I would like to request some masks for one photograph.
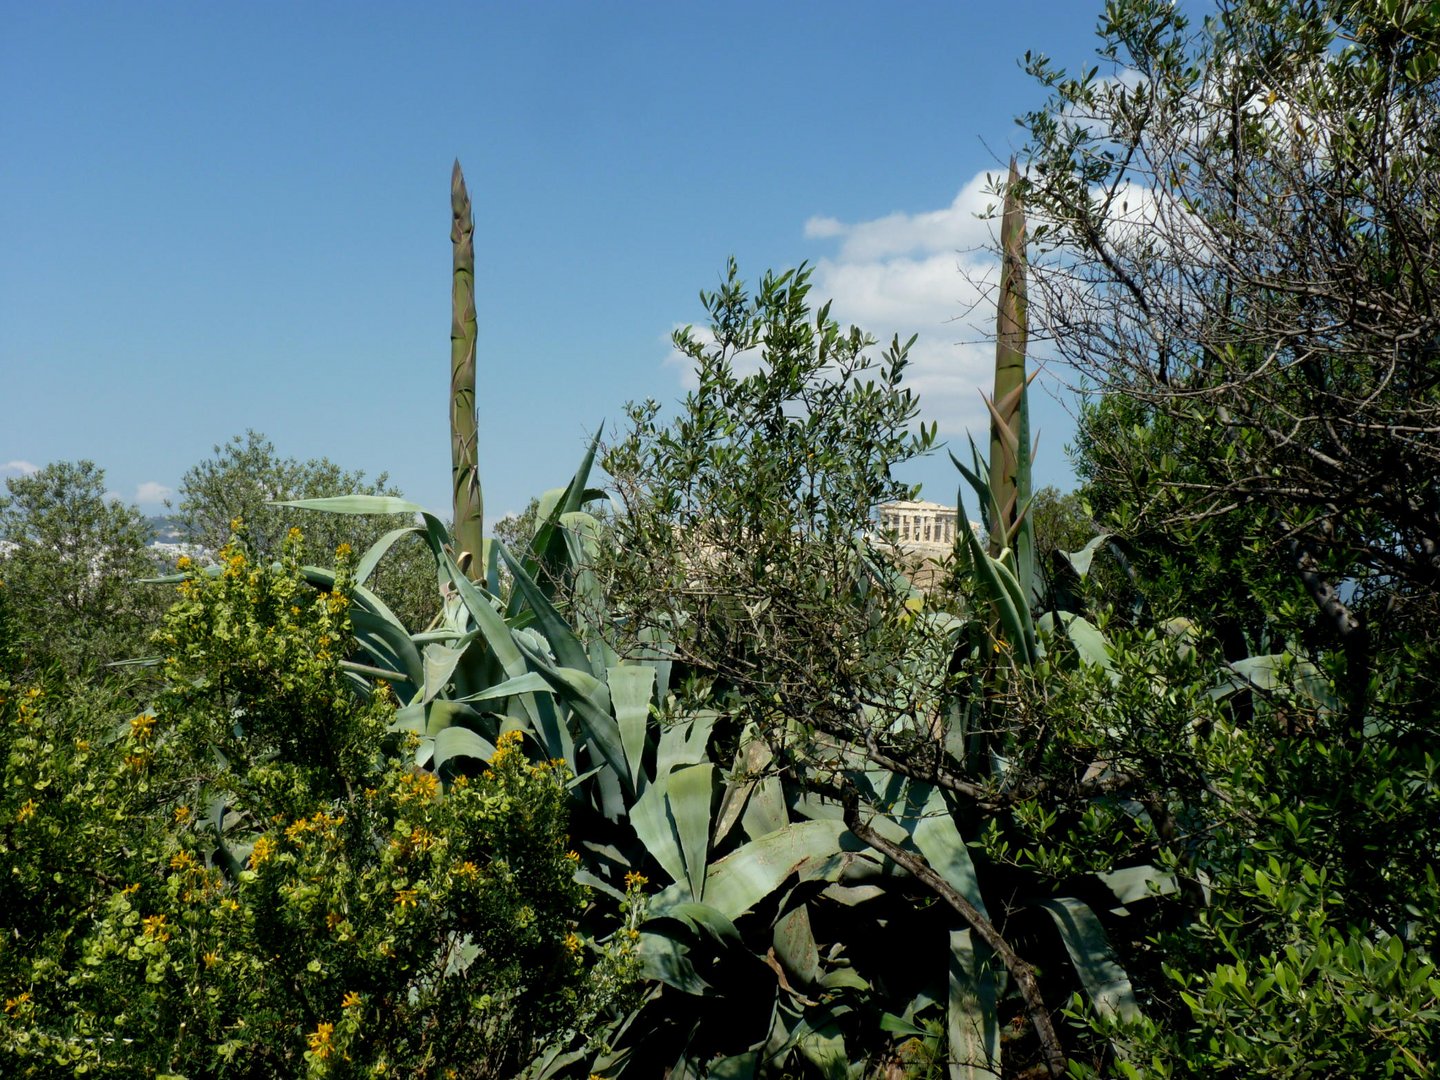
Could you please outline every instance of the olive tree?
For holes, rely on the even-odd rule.
[[[1434,612],[1440,577],[1440,386],[1440,18],[1431,4],[1402,0],[1381,4],[1348,0],[1222,0],[1202,25],[1191,24],[1182,6],[1150,0],[1109,3],[1100,26],[1100,67],[1074,73],[1032,56],[1028,67],[1053,93],[1049,104],[1021,119],[1030,139],[1026,200],[1042,224],[1035,232],[1034,298],[1058,353],[1099,382],[1184,425],[1183,470],[1147,460],[1156,489],[1145,510],[1160,521],[1191,522],[1242,512],[1255,514],[1254,541],[1285,557],[1349,659],[1357,724],[1371,668],[1371,624],[1411,609],[1416,626]]]
[[[165,600],[155,588],[138,583],[156,570],[149,551],[150,529],[138,508],[106,497],[104,470],[89,461],[52,463],[29,475],[6,479],[7,496],[0,500],[0,576],[11,610],[12,644],[21,653],[25,666],[42,667],[54,664],[69,672],[145,653],[145,635],[157,622]]]

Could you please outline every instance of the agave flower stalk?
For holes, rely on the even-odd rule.
[[[473,224],[471,206],[459,160],[453,166],[451,189],[452,215],[451,241],[453,258],[451,354],[451,436],[455,558],[471,580],[479,580],[484,573],[483,542],[483,503],[478,467],[476,381],[477,324],[474,291]]]
[[[1033,539],[1027,512],[1031,494],[1031,460],[1026,363],[1028,322],[1027,313],[1025,251],[1025,220],[1021,200],[1020,174],[1012,157],[1005,191],[1001,229],[1002,260],[997,311],[996,363],[993,395],[987,402],[991,416],[989,477],[992,500],[989,551],[997,559],[1005,548],[1014,550],[1016,575],[1028,592],[1033,583]]]

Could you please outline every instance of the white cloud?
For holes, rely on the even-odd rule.
[[[999,201],[993,191],[999,172],[981,172],[964,184],[949,205],[940,209],[891,213],[874,219],[848,223],[829,216],[814,216],[804,224],[806,238],[838,243],[837,250],[816,260],[811,295],[816,304],[832,299],[832,315],[844,325],[857,324],[887,344],[893,334],[903,341],[917,334],[905,382],[920,395],[923,421],[937,421],[941,437],[962,436],[967,429],[980,434],[988,428],[988,417],[979,391],[989,392],[993,378],[994,289],[998,281],[998,261],[990,251],[999,225],[988,217]],[[672,349],[665,363],[674,367],[688,389],[696,384],[689,359]],[[697,325],[696,336],[706,339]]]
[[[889,214],[876,219],[847,224],[831,218],[811,218],[805,229],[811,239],[839,239],[839,251],[816,262],[815,296],[833,298],[832,314],[841,321],[861,326],[887,343],[891,334],[919,336],[911,351],[907,382],[920,396],[923,420],[937,422],[942,436],[954,436],[989,425],[979,391],[991,387],[995,349],[987,339],[994,326],[993,290],[998,279],[998,261],[990,252],[997,224],[987,218],[998,201],[992,190],[1000,175],[982,171],[963,185],[949,206],[937,210]]]
[[[21,475],[29,475],[38,471],[38,466],[26,460],[16,459],[0,464],[0,473],[15,473]]]
[[[847,224],[830,217],[813,217],[805,224],[805,236],[812,239],[844,238],[838,258],[847,262],[863,262],[905,255],[968,251],[981,247],[990,242],[990,224],[979,217],[996,201],[991,192],[994,174],[982,173],[969,180],[947,208],[910,214],[897,212],[872,220]]]
[[[139,484],[136,489],[135,502],[142,505],[160,504],[175,492],[171,488],[155,481],[147,481]]]

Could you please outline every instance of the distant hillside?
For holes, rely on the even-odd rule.
[[[151,528],[151,543],[180,543],[183,539],[183,535],[175,518],[167,515],[155,515],[146,518],[147,525]]]

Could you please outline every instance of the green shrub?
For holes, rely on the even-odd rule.
[[[567,843],[567,770],[551,763],[528,764],[510,733],[487,765],[447,783],[414,765],[413,741],[384,734],[396,706],[387,690],[363,696],[340,665],[348,634],[348,550],[340,548],[337,589],[318,593],[302,580],[300,533],[292,530],[277,564],[255,564],[235,539],[211,572],[192,571],[156,640],[164,652],[165,687],[152,709],[120,722],[97,691],[71,697],[43,687],[7,690],[0,710],[5,766],[0,802],[0,996],[0,1073],[6,1075],[509,1076],[520,1070],[556,1030],[572,1034],[625,980],[629,945],[599,950],[573,929],[586,902]]]

